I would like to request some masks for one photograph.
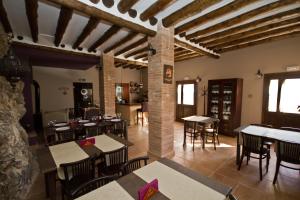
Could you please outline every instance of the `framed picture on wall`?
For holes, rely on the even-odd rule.
[[[163,83],[168,84],[172,84],[173,80],[173,66],[169,65],[164,65]]]

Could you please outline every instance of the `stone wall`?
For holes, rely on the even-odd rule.
[[[8,81],[2,76],[0,76],[0,148],[0,199],[11,200],[24,199],[31,183],[33,162],[32,155],[29,149],[27,134],[26,132],[20,124],[19,121],[26,112],[24,105],[24,99],[22,91],[24,86],[23,82],[17,83],[15,88],[13,89]]]

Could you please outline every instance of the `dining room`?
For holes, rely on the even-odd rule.
[[[300,59],[300,0],[146,0],[0,0],[0,199],[33,200],[51,199],[106,200],[186,199],[231,200],[273,199],[288,200],[298,199],[300,194]]]

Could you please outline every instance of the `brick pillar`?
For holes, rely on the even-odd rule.
[[[115,114],[115,91],[116,73],[116,69],[114,65],[114,56],[113,52],[109,52],[111,53],[103,54],[101,57],[101,66],[99,72],[99,86],[100,106],[102,113],[106,114],[111,115]]]
[[[174,28],[165,28],[159,23],[157,33],[155,37],[149,38],[149,42],[156,50],[156,54],[153,56],[149,56],[148,69],[148,85],[149,107],[149,154],[151,154],[159,157],[163,157],[170,156],[174,155],[174,109],[175,95],[174,72]],[[169,65],[173,66],[173,77],[172,84],[167,84],[163,82],[164,65]]]

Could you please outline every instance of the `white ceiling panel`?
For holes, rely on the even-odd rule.
[[[56,29],[57,24],[60,12],[60,7],[59,7],[54,4],[45,3],[40,1],[38,3],[38,20],[39,34],[54,36]]]

